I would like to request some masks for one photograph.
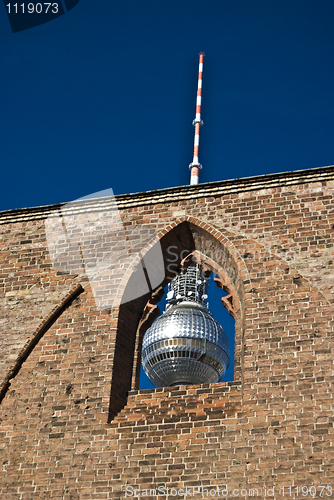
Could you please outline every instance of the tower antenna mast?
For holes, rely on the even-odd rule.
[[[190,185],[198,184],[199,180],[199,172],[202,168],[202,166],[199,162],[199,143],[200,129],[204,122],[201,119],[201,104],[202,88],[202,84],[203,66],[204,52],[199,52],[199,61],[198,84],[196,106],[196,116],[192,123],[195,127],[194,144],[193,160],[189,167],[191,172],[190,179]]]

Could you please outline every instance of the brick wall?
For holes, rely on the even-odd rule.
[[[92,289],[84,273],[77,270],[67,274],[51,265],[45,237],[45,219],[60,207],[46,207],[0,213],[0,302],[1,348],[0,371],[2,381],[0,415],[1,492],[4,499],[58,498],[63,499],[125,498],[136,489],[209,487],[234,489],[258,489],[259,498],[269,497],[273,486],[275,498],[296,498],[303,495],[296,487],[320,487],[333,487],[333,331],[334,270],[333,261],[334,209],[333,203],[334,167],[318,169],[116,197],[124,227],[151,227],[158,233],[165,259],[172,244],[178,252],[196,251],[208,269],[218,274],[222,288],[230,294],[225,304],[236,319],[235,382],[138,391],[138,372],[142,335],[156,316],[160,290],[124,304],[119,301],[113,309],[97,309]],[[121,291],[131,286],[132,278],[125,268],[115,270]],[[108,199],[89,201],[89,210],[108,210]],[[245,498],[245,493],[235,492],[234,497]],[[292,487],[283,494],[282,486]],[[163,285],[171,278],[167,273]]]

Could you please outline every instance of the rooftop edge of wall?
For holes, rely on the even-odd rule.
[[[195,185],[187,185],[115,196],[118,210],[134,207],[172,202],[189,199],[226,195],[234,193],[246,192],[265,189],[316,182],[334,180],[334,165],[329,166],[248,177],[206,183]],[[60,209],[64,210],[67,203],[61,203],[37,207],[13,209],[0,212],[0,224],[15,223],[44,219]],[[70,202],[70,213],[80,213],[88,211],[96,211],[115,208],[114,198],[109,197],[100,197],[78,202]]]

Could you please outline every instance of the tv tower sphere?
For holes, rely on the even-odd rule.
[[[227,337],[222,327],[212,316],[208,309],[207,300],[207,281],[202,271],[197,264],[190,264],[187,269],[183,271],[169,284],[166,309],[162,315],[156,319],[152,325],[146,332],[143,339],[142,356],[143,367],[150,381],[157,387],[164,387],[178,385],[197,384],[219,382],[229,365],[229,345]]]

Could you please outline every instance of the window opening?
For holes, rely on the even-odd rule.
[[[228,339],[230,347],[230,364],[222,380],[220,380],[226,382],[234,380],[234,350],[235,328],[235,321],[222,304],[221,297],[229,295],[220,288],[218,288],[213,279],[217,276],[212,272],[208,282],[208,299],[210,311],[215,320],[223,327]],[[141,390],[155,388],[146,375],[142,365],[141,366],[139,388]],[[215,347],[207,343],[205,361],[218,369],[219,367],[217,363],[210,355]],[[162,314],[166,306],[166,299],[168,291],[168,286],[166,286],[164,295],[158,305]],[[200,348],[202,343],[198,340],[182,339],[182,345],[194,345]],[[179,344],[181,339],[173,339],[173,342],[160,341],[159,346],[161,345],[170,346]],[[188,352],[187,356],[198,358],[201,355],[196,353],[190,355]],[[174,354],[169,353],[167,357],[174,356],[179,356],[180,354],[176,350]],[[186,357],[186,354],[181,355]]]

